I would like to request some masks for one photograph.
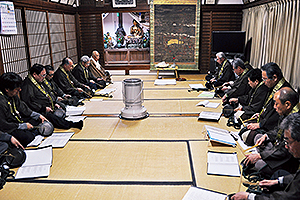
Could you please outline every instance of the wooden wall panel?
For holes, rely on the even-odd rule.
[[[80,45],[81,49],[80,56],[85,55],[91,56],[91,52],[96,49],[100,54],[101,55],[100,62],[103,66],[104,62],[103,55],[104,50],[103,43],[103,37],[102,22],[102,18],[101,14],[83,14],[79,16],[80,39]]]
[[[66,14],[64,15],[65,23],[66,40],[67,48],[67,53],[68,55],[75,63],[78,62],[77,49],[77,45],[76,28],[75,15],[70,15]]]
[[[225,6],[221,6],[217,5],[218,6],[202,6],[201,13],[201,21],[200,54],[200,65],[199,67],[200,73],[208,73],[210,66],[210,58],[216,56],[211,54],[211,31],[240,31],[242,23],[242,6],[232,5]]]

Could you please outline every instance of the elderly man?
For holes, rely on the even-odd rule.
[[[265,100],[268,93],[269,89],[264,83],[262,80],[262,73],[260,69],[253,69],[249,72],[248,77],[248,83],[252,89],[251,88],[250,92],[244,95],[234,98],[229,99],[229,103],[233,102],[241,104],[241,108],[238,109],[243,111],[245,111],[244,112],[241,117],[242,120],[245,120],[251,118],[255,113],[260,112],[263,106],[264,100]]]
[[[239,78],[232,82],[228,82],[224,84],[223,85],[222,90],[223,92],[224,90],[225,94],[222,98],[223,103],[224,102],[227,101],[231,98],[236,98],[243,95],[247,94],[250,90],[251,88],[248,83],[248,75],[250,71],[249,69],[245,67],[244,63],[240,58],[236,58],[232,63],[234,72],[239,76]]]
[[[259,187],[269,190],[270,188],[271,192],[260,194],[262,195],[257,195],[253,193],[243,192],[238,192],[229,199],[236,200],[270,200],[274,199],[287,200],[296,200],[300,199],[300,169],[295,174],[291,174],[283,176],[281,176],[277,173],[273,175],[273,180],[264,180],[259,183]],[[280,127],[284,132],[284,143],[285,147],[290,153],[294,158],[299,159],[300,157],[300,113],[295,113],[286,117],[281,124]]]
[[[44,78],[46,77],[46,71],[43,66],[39,64],[35,64],[30,68],[29,75],[26,77],[22,86],[22,90],[20,94],[22,100],[27,103],[30,108],[35,111],[44,114],[54,126],[55,128],[68,129],[73,127],[81,129],[83,125],[83,121],[77,122],[75,123],[64,119],[64,116],[57,115],[55,112],[57,109],[61,108],[59,104],[58,105],[56,101],[56,97],[52,95],[48,88],[43,85]]]
[[[235,80],[235,76],[231,65],[230,63],[223,52],[220,52],[216,54],[216,58],[217,62],[221,67],[216,70],[213,76],[207,76],[206,79],[216,87],[218,87],[225,83],[226,82],[233,81]]]
[[[81,83],[87,85],[94,91],[97,89],[102,89],[106,87],[106,85],[105,81],[101,80],[100,78],[96,78],[90,71],[88,68],[90,64],[90,60],[92,60],[87,56],[82,56],[79,63],[76,65],[72,71],[73,76]]]
[[[92,53],[90,67],[89,65],[89,69],[95,77],[103,78],[101,79],[105,81],[105,82],[110,83],[112,82],[111,77],[111,76],[108,71],[105,71],[105,70],[101,65],[99,62],[100,56],[99,52],[95,50]]]
[[[61,90],[65,93],[73,96],[77,96],[79,98],[91,97],[89,93],[91,91],[90,90],[89,86],[87,86],[81,83],[72,75],[71,71],[73,67],[73,62],[71,58],[67,57],[65,57],[62,61],[62,63],[60,67],[56,70],[54,74],[53,79]],[[88,93],[88,94],[85,93],[89,92]]]
[[[263,135],[259,134],[255,137],[255,143],[259,146],[257,149],[259,153],[251,154],[247,155],[244,161],[244,163],[246,166],[251,164],[254,165],[252,169],[259,172],[265,177],[270,177],[273,173],[279,169],[283,169],[290,172],[290,173],[294,173],[298,168],[299,164],[297,160],[292,157],[284,147],[283,135],[283,131],[279,128],[275,128],[274,130],[270,131]],[[281,116],[280,121],[287,116],[291,114],[299,111],[299,96],[295,91],[288,87],[284,87],[275,93],[274,98],[274,107],[278,114]]]
[[[21,88],[22,82],[22,78],[18,75],[12,72],[1,74],[0,79],[0,131],[6,132],[11,135],[18,140],[23,147],[26,147],[34,138],[38,133],[38,131],[32,128],[47,119],[44,116],[38,113],[31,110],[24,102],[19,99],[18,95]]]

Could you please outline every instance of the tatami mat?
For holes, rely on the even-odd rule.
[[[7,183],[4,190],[1,190],[1,199],[19,200],[36,199],[48,200],[59,199],[68,200],[75,199],[98,200],[100,199],[105,200],[153,200],[157,199],[172,200],[181,200],[190,187],[188,186],[155,186],[133,185],[97,185],[89,184],[91,185],[77,184],[56,184],[14,183]],[[23,190],[25,186],[27,190]]]
[[[54,157],[50,175],[46,180],[53,180],[106,181],[137,181],[141,182],[154,181],[191,181],[192,179],[186,142],[83,142],[71,141],[62,149],[54,149],[53,152]]]
[[[240,185],[241,178],[239,177],[220,176],[214,175],[207,175],[207,152],[208,150],[220,152],[237,152],[239,162],[243,159],[243,155],[238,147],[234,148],[227,146],[211,146],[209,141],[190,141],[193,163],[195,171],[196,182],[198,187],[201,187],[228,194],[233,193],[240,191]]]
[[[145,100],[142,105],[145,107],[150,114],[159,113],[201,113],[199,112],[204,111],[221,112],[222,110],[221,105],[218,106],[218,108],[205,108],[201,106],[196,106],[196,104],[203,100]],[[87,101],[85,102],[86,106],[86,111],[85,109],[84,115],[107,114],[120,114],[121,109],[125,107],[125,104],[121,101],[110,101],[107,100],[103,101]],[[220,102],[220,100],[209,100],[212,102]]]
[[[150,75],[150,74],[148,75],[126,75],[121,76],[119,75],[113,76],[113,82],[117,82],[122,81],[127,78],[139,78],[143,80],[155,80],[156,78],[156,74]],[[205,80],[205,75],[201,74],[179,74],[181,78],[186,78],[186,80]]]

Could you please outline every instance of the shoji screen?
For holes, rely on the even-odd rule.
[[[49,39],[48,34],[47,23],[46,12],[34,11],[30,10],[26,10],[25,12],[26,16],[26,20],[29,48],[30,55],[31,59],[31,63],[32,65],[36,63],[42,64],[44,65],[51,64],[50,55]]]
[[[4,72],[13,72],[17,73],[23,78],[27,75],[27,71],[29,67],[28,61],[28,57],[26,51],[26,45],[24,36],[23,31],[22,23],[21,10],[19,9],[15,9],[15,13],[17,26],[17,33],[16,35],[6,36],[0,36],[1,50],[3,62]]]
[[[74,63],[78,62],[77,51],[76,33],[75,19],[75,15],[66,15],[68,14],[64,15],[65,19],[66,38],[67,44],[68,56],[72,59]]]
[[[48,13],[49,15],[49,24],[50,36],[51,46],[53,61],[53,65],[55,69],[59,67],[63,58],[66,57],[66,49],[65,38],[64,29],[63,18],[63,14],[52,13]]]

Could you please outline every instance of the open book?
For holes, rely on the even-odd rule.
[[[81,106],[77,107],[73,106],[66,106],[66,116],[75,115],[82,115],[86,108],[87,107]]]
[[[196,104],[196,106],[202,106],[210,108],[217,108],[220,104],[221,103],[216,103],[210,102],[207,100],[203,101],[202,101]]]
[[[211,141],[220,143],[233,146],[235,147],[237,143],[236,142],[234,138],[230,133],[230,132],[224,129],[222,129],[207,125],[204,126],[204,127],[206,130],[208,136],[210,140]]]
[[[222,113],[214,112],[203,111],[199,114],[198,119],[198,120],[202,120],[213,121],[219,121],[220,118]]]
[[[51,136],[46,138],[39,147],[49,146],[50,145],[54,148],[60,148],[64,147],[72,136],[73,136],[74,132],[56,132],[51,135]]]
[[[189,86],[191,89],[200,91],[201,90],[208,90],[206,87],[201,84],[189,84]]]
[[[26,155],[26,159],[22,166],[18,169],[15,179],[33,178],[38,177],[47,177],[50,173],[50,168],[52,164],[52,146],[48,146],[43,148],[31,149],[25,150]]]
[[[231,153],[217,152],[209,151],[207,154],[207,174],[216,175],[233,176],[240,177],[240,169],[238,160],[237,155],[236,153]]]
[[[116,88],[106,88],[99,91],[97,91],[93,94],[95,95],[102,96],[107,96],[107,97],[112,93],[116,91]]]
[[[210,190],[205,189],[191,186],[185,195],[182,200],[225,200],[227,196],[228,195],[224,194]]]
[[[214,98],[215,93],[214,92],[204,91],[198,95],[198,97],[203,98]]]

